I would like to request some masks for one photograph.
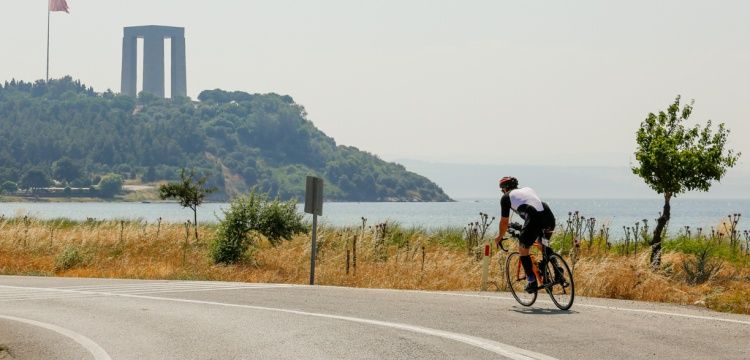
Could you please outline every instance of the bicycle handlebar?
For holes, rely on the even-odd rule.
[[[517,226],[512,226],[514,227],[509,228],[507,232],[510,234],[510,238],[518,238],[520,235],[520,231],[515,228]],[[499,247],[505,252],[506,252],[510,251],[504,247],[503,242],[509,239],[508,237],[501,239],[499,243]]]

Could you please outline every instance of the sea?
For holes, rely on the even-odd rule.
[[[323,208],[323,215],[318,217],[318,223],[323,226],[352,227],[361,226],[363,217],[371,225],[384,222],[397,223],[405,227],[419,227],[429,231],[449,227],[464,227],[471,222],[479,221],[481,212],[499,218],[499,199],[462,199],[454,202],[325,202]],[[44,220],[62,218],[84,221],[88,219],[105,220],[138,220],[155,223],[159,219],[168,222],[184,222],[193,218],[192,211],[174,202],[93,202],[89,203],[71,202],[0,202],[0,216],[7,218],[28,216]],[[560,227],[564,227],[570,215],[576,212],[587,219],[594,218],[596,231],[606,226],[614,240],[624,234],[624,227],[633,227],[637,222],[642,229],[644,221],[653,229],[662,209],[663,199],[547,199]],[[671,218],[668,231],[675,234],[689,226],[694,235],[698,228],[703,228],[705,233],[710,233],[711,228],[721,229],[729,215],[742,214],[737,228],[741,230],[750,229],[750,199],[694,199],[676,198],[671,201]],[[198,208],[198,223],[215,223],[221,220],[229,203],[205,203]],[[492,224],[494,230],[498,222],[496,218]],[[303,212],[303,204],[298,204],[299,211]],[[306,214],[306,220],[311,221],[310,215]]]

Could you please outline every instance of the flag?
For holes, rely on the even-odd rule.
[[[63,11],[67,13],[69,13],[69,9],[66,0],[49,0],[49,4],[48,9],[50,12]]]

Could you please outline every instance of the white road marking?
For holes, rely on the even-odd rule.
[[[629,308],[612,306],[574,303],[573,307],[584,307],[629,312],[645,313],[650,314],[672,316],[695,319],[734,323],[746,325],[750,325],[750,321],[739,320],[735,319],[710,316],[695,315],[653,310]],[[516,302],[515,298],[511,297],[498,295],[498,296],[474,294],[457,293],[422,290],[388,289],[374,288],[356,288],[339,286],[323,285],[318,285],[315,287],[326,287],[351,290],[352,289],[369,291],[392,292],[405,292],[418,293],[456,297],[464,297],[511,301]],[[535,302],[554,305],[551,301],[539,299]],[[296,285],[289,285],[301,288],[313,288],[308,285]]]
[[[220,290],[236,290],[259,289],[265,289],[280,288],[277,286],[271,286],[267,287],[215,287],[195,288],[173,289],[175,290],[168,289],[156,290],[144,289],[136,290],[122,294],[138,294],[161,293],[168,293],[191,292],[213,291]],[[122,293],[117,293],[116,295]]]
[[[575,303],[574,307],[583,307],[626,312],[643,313],[649,314],[671,316],[694,319],[725,322],[746,325],[750,325],[750,321],[741,320],[711,316],[694,315],[663,311],[610,306],[590,304],[585,304]],[[318,285],[317,287],[327,287],[350,290],[353,289],[369,291],[392,292],[407,292],[458,297],[463,297],[480,298],[498,300],[503,300],[515,302],[515,298],[504,296],[498,296],[444,292],[439,292],[420,290],[383,289],[365,288],[353,288],[337,286],[322,286]],[[200,281],[187,281],[186,283],[199,285],[208,283],[220,286],[226,286],[225,290],[230,290],[250,288],[261,289],[265,288],[284,287],[313,288],[308,285],[288,284],[256,283],[247,283],[237,286],[238,283],[213,281],[202,282]],[[28,289],[45,290],[55,289],[63,291],[68,290],[72,291],[83,288],[104,289],[112,287],[118,287],[118,285],[102,285],[98,287],[90,285],[83,285],[67,287],[47,288],[34,288],[0,285],[0,287],[11,288],[17,291],[28,291]],[[148,289],[149,283],[140,284],[136,283],[121,284],[120,287],[124,285]],[[161,285],[170,284],[173,282],[154,282],[153,285]],[[536,303],[553,304],[549,301],[540,299]],[[143,291],[132,291],[138,293],[157,293],[162,291],[149,292],[145,290]],[[27,298],[13,297],[11,301],[23,300]],[[90,295],[101,295],[101,293],[93,293]],[[205,289],[204,291],[212,291],[215,289]],[[215,290],[222,290],[222,288],[218,288]],[[186,289],[185,292],[192,291]],[[5,301],[0,298],[0,302]]]
[[[676,313],[652,310],[627,308],[608,306],[589,304],[580,304],[579,306],[603,309],[620,311],[629,312],[636,312],[652,314],[673,316],[706,320],[718,321],[742,324],[745,325],[750,325],[750,321],[745,321],[733,319],[722,318],[707,316],[693,315]]]
[[[96,288],[76,289],[71,291],[92,291],[96,292],[103,291],[114,293],[120,293],[118,292],[126,293],[142,291],[166,291],[173,290],[177,291],[195,289],[220,289],[224,288],[229,289],[250,289],[273,288],[278,288],[277,286],[261,287],[233,286],[217,286],[208,284],[203,286],[196,286],[192,285],[188,286],[157,286],[122,288]],[[69,288],[64,290],[70,290]]]
[[[556,358],[491,340],[473,336],[441,330],[407,324],[360,318],[329,314],[308,312],[295,310],[238,304],[185,299],[159,297],[133,294],[87,291],[53,288],[37,288],[25,287],[31,289],[53,292],[78,293],[153,300],[218,306],[265,311],[270,311],[298,315],[332,319],[385,327],[453,340],[459,342],[486,350],[513,360],[556,360]],[[14,286],[0,285],[0,287],[11,288],[20,288]],[[239,287],[245,289],[248,287]]]
[[[608,310],[670,316],[694,319],[742,324],[743,325],[750,325],[750,321],[741,320],[711,316],[694,315],[663,311],[620,307],[590,304],[584,304],[576,303],[573,307],[584,307]],[[383,289],[363,288],[353,288],[337,286],[317,286],[320,287],[327,287],[343,289],[354,289],[370,291],[393,292],[412,292],[457,297],[468,297],[511,301],[515,302],[515,299],[511,297],[456,293],[419,290]],[[175,281],[173,282],[159,282],[139,284],[140,283],[134,283],[115,285],[83,285],[67,287],[47,288],[35,288],[0,285],[0,287],[12,288],[18,291],[28,291],[28,289],[41,289],[48,290],[53,289],[64,290],[89,289],[96,290],[114,287],[119,290],[124,286],[131,286],[149,289],[148,285],[168,285],[179,282]],[[300,288],[312,288],[308,285],[288,284],[256,283],[245,283],[237,287],[238,283],[214,281],[178,281],[184,283],[200,285],[205,284],[211,284],[219,286],[226,286],[225,290],[230,290],[252,288],[297,287]],[[0,294],[0,302],[7,301],[14,301],[28,299],[24,297],[19,299],[19,296],[4,300]],[[139,289],[139,291],[133,291],[130,293],[148,293],[169,292],[171,291],[157,291],[151,292]],[[551,301],[541,300],[537,300],[538,303],[552,304]],[[207,288],[201,291],[213,291],[214,289]],[[185,289],[184,292],[192,291],[198,291]],[[222,290],[222,288],[218,288],[214,290]],[[175,292],[182,292],[184,291],[172,291]]]
[[[166,289],[138,289],[127,292],[99,292],[95,291],[61,290],[62,294],[58,293],[45,295],[41,295],[37,292],[28,294],[30,296],[19,296],[0,299],[0,302],[6,302],[34,300],[43,300],[92,298],[125,294],[145,294],[168,293],[195,292],[231,290],[262,289],[266,287],[205,287],[201,288]],[[268,288],[278,288],[277,286],[267,287]],[[82,295],[73,295],[77,293]]]
[[[26,291],[63,292],[73,295],[106,296],[114,296],[199,304],[279,312],[307,316],[327,318],[386,327],[449,339],[487,350],[512,359],[555,359],[548,356],[494,341],[463,334],[405,324],[328,314],[316,313],[285,309],[195,300],[138,295],[146,293],[177,292],[256,289],[291,287],[310,289],[315,288],[307,285],[283,284],[241,284],[226,282],[161,282],[157,283],[109,285],[95,286],[90,285],[62,288],[37,288],[0,285],[0,287],[13,289],[20,292]],[[607,310],[660,315],[702,320],[726,322],[746,325],[750,325],[750,321],[710,316],[694,315],[663,311],[579,303],[574,306]],[[361,289],[356,290],[396,292],[413,292],[444,296],[477,298],[516,302],[513,297],[415,290],[375,289]],[[332,286],[321,286],[351,290],[356,288]],[[539,302],[552,305],[551,301],[539,300]]]
[[[113,285],[93,285],[69,287],[56,287],[52,289],[71,290],[79,290],[83,291],[90,290],[120,290],[127,291],[128,289],[139,288],[146,288],[150,289],[155,288],[172,288],[205,287],[209,286],[216,287],[230,287],[234,288],[238,287],[255,288],[289,287],[294,285],[278,284],[250,284],[236,283],[198,282],[166,282],[150,283],[137,283]]]
[[[651,314],[671,316],[704,320],[717,321],[750,325],[750,321],[708,316],[695,315],[653,310],[641,309],[619,307],[590,304],[580,304],[576,303],[572,307],[585,307],[610,310],[628,312],[646,313]],[[425,293],[449,296],[467,297],[493,299],[516,301],[513,297],[468,294],[439,292],[432,292],[424,291]],[[544,300],[537,300],[537,303],[541,302],[547,304],[553,305],[552,301]],[[382,289],[387,291],[391,289]]]
[[[198,283],[190,284],[179,284],[175,283],[176,286],[163,286],[168,283],[141,284],[137,287],[122,288],[106,286],[98,287],[92,286],[88,286],[84,288],[41,288],[15,287],[0,285],[0,287],[11,288],[15,288],[18,290],[5,293],[0,296],[0,302],[6,302],[26,300],[43,300],[77,298],[109,296],[122,293],[131,294],[168,293],[191,292],[226,290],[260,289],[283,288],[293,285],[275,284],[266,285],[262,284],[244,285],[228,283],[222,284],[209,282],[205,284]],[[44,294],[39,294],[41,290]]]
[[[16,298],[10,299],[6,299],[0,300],[0,303],[5,302],[27,301],[40,300],[49,300],[72,299],[78,299],[93,298],[102,297],[105,295],[82,295],[78,296],[70,295],[60,295],[56,296],[48,296],[26,297]]]
[[[76,342],[83,347],[90,353],[93,355],[95,360],[111,360],[111,358],[106,351],[90,339],[82,335],[71,330],[60,327],[56,325],[41,322],[34,320],[27,319],[10,316],[0,315],[0,319],[4,319],[19,322],[53,331],[69,338]]]
[[[487,339],[441,330],[406,324],[375,320],[345,316],[320,313],[315,313],[288,309],[216,302],[196,300],[147,296],[143,295],[121,294],[112,294],[116,296],[153,300],[218,306],[266,311],[271,311],[297,315],[325,318],[379,326],[439,337],[460,342],[472,346],[477,347],[514,360],[556,360],[556,358]]]

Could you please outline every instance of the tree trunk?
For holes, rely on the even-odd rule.
[[[194,209],[193,207],[194,215],[194,223],[195,235],[196,243],[197,243],[199,239],[198,236],[198,232],[197,213],[197,207],[195,207]]]
[[[654,270],[658,269],[661,263],[661,239],[663,231],[670,218],[670,202],[672,194],[668,192],[664,194],[665,203],[664,204],[662,213],[657,222],[651,243],[652,250],[650,258],[651,265]]]

